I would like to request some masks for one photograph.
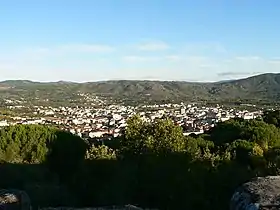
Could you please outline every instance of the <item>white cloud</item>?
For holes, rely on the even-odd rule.
[[[23,50],[27,53],[34,53],[35,54],[40,53],[41,54],[50,52],[50,49],[49,48],[39,47],[37,48],[29,48],[25,50]]]
[[[280,57],[276,57],[274,58],[270,58],[272,59],[268,60],[268,63],[273,64],[280,64]]]
[[[203,68],[209,68],[218,67],[218,65],[212,64],[201,64],[200,67]]]
[[[254,60],[252,61],[256,60],[254,61],[259,60],[262,58],[258,56],[239,56],[234,59],[245,61],[251,61]]]
[[[222,77],[227,76],[250,76],[259,74],[262,72],[243,72],[237,71],[233,71],[231,72],[222,72],[217,74],[217,75]]]
[[[232,63],[234,61],[231,59],[226,59],[222,61],[225,63]]]
[[[124,61],[131,62],[143,62],[152,61],[156,61],[160,59],[160,57],[152,56],[148,57],[150,56],[125,56],[122,58]]]
[[[161,42],[146,42],[146,44],[137,46],[135,45],[116,49],[112,46],[108,45],[94,44],[72,44],[44,47],[36,47],[9,53],[4,52],[0,57],[0,72],[3,78],[36,78],[39,80],[66,80],[81,81],[120,78],[119,79],[133,78],[136,79],[154,78],[168,80],[189,80],[212,81],[224,79],[240,78],[257,72],[277,72],[280,65],[280,58],[267,58],[251,55],[232,56],[216,52],[226,52],[222,45],[217,44],[199,45],[193,44],[194,51],[184,51],[184,47],[180,46],[176,49],[171,45],[172,51],[152,52],[158,50],[168,49],[169,46]],[[114,54],[109,58],[102,53],[110,53],[118,50],[118,54]],[[147,50],[144,52],[136,51],[140,49]]]
[[[202,56],[187,56],[186,58],[189,62],[190,60],[193,61],[204,61],[208,59],[208,57]]]
[[[202,43],[198,42],[200,43],[187,43],[184,48],[185,48],[185,52],[192,54],[203,53],[201,54],[208,53],[217,53],[222,54],[227,53],[227,49],[221,44],[217,42],[210,42]]]
[[[159,51],[168,49],[169,47],[166,43],[162,42],[151,42],[147,43],[138,45],[138,50],[145,51]]]
[[[122,61],[129,63],[139,63],[144,64],[148,62],[152,62],[158,65],[161,65],[170,66],[170,68],[174,67],[175,68],[181,68],[182,66],[189,67],[187,66],[202,68],[210,68],[217,67],[217,65],[211,58],[202,56],[187,56],[177,55],[157,56],[145,56],[129,55],[131,56],[126,56],[122,57]]]
[[[1,63],[0,61],[0,70],[4,70],[8,71],[9,70],[13,70],[14,69],[14,65],[12,64],[2,62],[4,63]]]
[[[199,66],[204,65],[210,65],[209,62],[212,62],[212,58],[203,56],[188,56],[184,58],[185,63],[188,65],[188,64],[193,65]]]
[[[183,59],[181,56],[177,55],[167,55],[169,56],[165,56],[165,60],[166,59],[170,61],[179,61]]]
[[[278,60],[270,60],[272,61],[268,61],[268,63],[273,64],[278,64],[276,65],[280,64],[280,60],[276,61]]]
[[[69,44],[71,45],[66,45],[60,46],[56,48],[52,49],[55,50],[57,50],[65,52],[81,52],[98,53],[104,53],[116,51],[114,50],[116,49],[111,46],[105,45],[86,44]]]
[[[115,51],[115,48],[111,46],[107,45],[89,44],[69,44],[65,45],[61,45],[48,47],[38,47],[28,48],[23,50],[18,54],[22,54],[26,56],[33,56],[40,57],[56,55],[61,55],[71,53],[109,53]]]
[[[217,52],[222,53],[227,53],[227,49],[223,46],[220,44],[216,44],[215,46],[214,44],[214,48]]]

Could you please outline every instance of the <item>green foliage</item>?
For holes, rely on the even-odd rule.
[[[257,104],[271,102],[279,102],[280,79],[280,74],[264,74],[239,80],[210,83],[177,82],[173,81],[130,81],[126,80],[99,82],[80,83],[60,82],[43,83],[28,81],[5,81],[0,83],[2,88],[0,92],[1,98],[26,98],[30,102],[38,104],[44,104],[48,103],[54,105],[79,105],[88,102],[77,96],[77,92],[96,94],[100,96],[106,96],[107,99],[111,98],[120,102],[137,105],[141,103],[157,102],[164,103],[173,101],[175,102],[188,101],[199,102],[210,102],[215,103],[219,102],[228,103],[245,103],[249,102]],[[49,99],[47,103],[46,99]],[[34,99],[39,98],[39,100]]]
[[[0,130],[0,153],[1,161],[6,163],[5,167],[0,167],[0,175],[6,179],[10,176],[12,180],[0,182],[0,186],[11,186],[27,190],[35,199],[38,204],[46,205],[51,204],[59,205],[59,200],[66,205],[74,205],[73,202],[80,206],[101,206],[132,203],[138,204],[143,207],[166,209],[228,209],[229,201],[235,189],[242,183],[253,177],[280,174],[279,128],[262,120],[250,120],[234,119],[220,123],[206,134],[194,136],[184,136],[181,128],[177,126],[170,120],[159,120],[153,123],[143,121],[140,116],[135,115],[127,121],[128,125],[124,136],[109,141],[103,144],[96,144],[89,146],[77,136],[52,128],[41,126],[13,126]],[[39,167],[31,170],[23,170],[26,166],[35,166],[34,162],[39,163]],[[45,190],[50,198],[39,199],[36,195],[42,196]],[[40,190],[36,188],[34,183],[28,184],[31,182],[40,183]],[[45,186],[60,186],[49,188]],[[65,203],[68,198],[69,203]]]
[[[121,142],[121,148],[123,153],[128,152],[134,155],[141,155],[150,153],[154,153],[161,154],[173,152],[179,152],[184,151],[185,147],[185,139],[182,130],[179,126],[174,125],[174,123],[170,120],[157,120],[156,122],[152,123],[143,122],[139,116],[134,116],[127,121],[128,125],[125,134],[125,138]]]
[[[46,163],[50,170],[58,174],[62,181],[69,181],[75,178],[75,175],[81,167],[83,163],[87,147],[86,142],[79,137],[68,132],[61,131],[57,130],[55,140],[49,143],[48,148],[49,146],[49,151],[46,158]]]
[[[280,145],[280,130],[273,125],[271,125],[259,120],[250,120],[250,121],[239,119],[232,119],[225,122],[219,123],[210,132],[211,136],[211,140],[217,145],[222,145],[227,143],[231,143],[236,140],[241,139],[246,139],[247,141],[254,142],[260,145],[263,149],[267,149],[269,147],[274,147]]]
[[[210,132],[211,135],[210,136],[211,140],[217,145],[222,145],[224,144],[233,142],[233,141],[241,138],[244,126],[245,121],[243,121],[240,119],[232,119],[227,121],[218,123]]]
[[[95,146],[93,145],[87,150],[86,155],[86,159],[91,160],[101,160],[108,159],[106,160],[116,159],[116,154],[114,150],[105,145]]]
[[[264,153],[264,157],[266,158],[267,162],[268,174],[271,175],[280,175],[280,149],[279,147],[275,147],[270,149]]]
[[[51,128],[43,126],[37,125],[16,125],[12,126],[6,127],[0,130],[0,160],[5,162],[16,163],[41,163],[45,161],[47,152],[50,150],[47,145],[55,139],[55,130]]]
[[[267,124],[272,124],[279,128],[280,126],[280,110],[276,110],[274,111],[265,111],[264,114],[263,118],[264,122],[269,123]]]
[[[39,125],[15,125],[0,129],[0,161],[8,163],[17,163],[30,164],[47,163],[51,169],[52,169],[57,173],[71,173],[77,169],[77,168],[83,161],[87,146],[85,142],[81,138],[70,133],[58,130],[50,127]]]
[[[203,156],[206,157],[210,152],[210,150],[214,150],[212,149],[216,147],[212,141],[206,140],[199,136],[198,138],[193,138],[189,136],[184,139],[186,139],[185,142],[186,153],[188,154],[195,159],[196,159]]]

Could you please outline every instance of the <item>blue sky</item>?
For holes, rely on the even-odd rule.
[[[257,0],[220,0],[216,1],[208,0],[75,0],[8,0],[0,2],[0,80],[13,79],[27,79],[41,81],[51,81],[64,80],[77,82],[117,79],[145,79],[168,80],[206,81],[213,81],[245,77],[266,72],[280,72],[280,0],[265,1]]]

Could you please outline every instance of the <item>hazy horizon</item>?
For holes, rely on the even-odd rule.
[[[12,79],[0,80],[0,82],[19,81],[25,81],[43,83],[82,83],[101,82],[120,81],[146,81],[165,82],[180,82],[199,83],[211,83],[224,82],[237,80],[250,78],[250,77],[263,75],[268,74],[279,74],[277,73],[273,73],[269,72],[267,73],[255,74],[250,76],[242,77],[235,79],[228,79],[213,81],[204,81],[186,80],[171,80],[153,79],[116,79],[98,80],[91,80],[75,82],[76,81],[57,80],[48,80],[50,81],[43,80],[39,80],[21,79]]]
[[[64,0],[50,0],[46,2],[34,0],[10,0],[2,3],[0,9],[0,28],[2,32],[0,36],[0,80],[27,80],[43,82],[65,81],[76,82],[89,82],[113,80],[149,80],[203,82],[215,82],[225,80],[238,79],[269,72],[278,73],[280,65],[280,44],[278,40],[280,30],[277,26],[280,18],[280,2],[275,0],[267,2],[244,1],[220,2],[215,3],[204,0],[192,1],[150,0],[137,1],[121,0],[96,1],[86,0],[71,2]]]

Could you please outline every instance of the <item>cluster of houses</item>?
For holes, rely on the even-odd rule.
[[[171,118],[175,123],[183,128],[184,135],[190,135],[191,133],[200,134],[212,127],[219,121],[225,121],[237,117],[247,119],[253,119],[261,116],[262,111],[258,111],[250,112],[245,110],[241,111],[236,109],[226,109],[217,105],[214,107],[199,106],[195,104],[182,104],[163,104],[136,106],[137,107],[120,105],[105,105],[99,108],[87,107],[55,107],[34,106],[31,113],[33,117],[29,116],[19,117],[10,117],[7,119],[0,121],[0,126],[7,126],[17,124],[50,124],[58,126],[63,129],[84,138],[105,138],[116,137],[122,134],[127,125],[126,122],[128,118],[135,114],[139,114],[144,121],[151,122],[160,118]]]

